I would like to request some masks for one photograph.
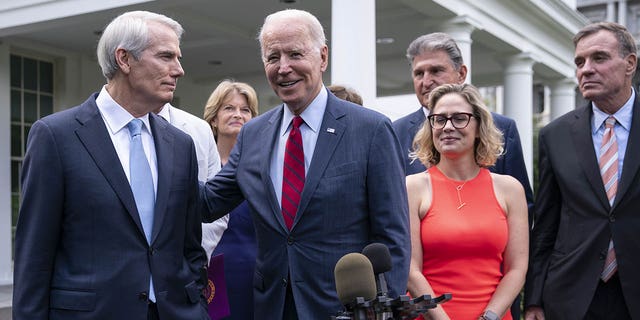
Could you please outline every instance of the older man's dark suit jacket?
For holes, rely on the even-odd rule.
[[[160,319],[207,319],[206,304],[200,292],[203,286],[201,271],[207,260],[200,245],[201,233],[199,209],[194,208],[198,194],[197,161],[192,141],[188,136],[151,113],[150,122],[156,150],[158,179],[154,222],[151,245],[147,244],[131,189],[104,122],[95,103],[96,93],[81,105],[46,117],[34,123],[30,131],[22,175],[23,198],[16,234],[14,277],[13,320],[29,319],[147,319],[149,279],[153,277]]]
[[[251,209],[256,231],[258,254],[254,280],[255,318],[282,319],[287,281],[291,281],[297,311],[300,319],[327,319],[342,308],[337,296],[333,272],[336,262],[346,253],[359,252],[369,243],[378,242],[388,245],[391,253],[393,269],[386,275],[392,297],[406,292],[410,252],[407,199],[402,156],[390,120],[378,113],[339,99],[329,92],[328,100],[297,214],[291,232],[285,225],[270,176],[270,166],[276,138],[280,131],[283,109],[281,105],[249,122],[243,127],[228,163],[216,177],[207,183],[206,199],[213,212],[209,219],[223,215],[246,198]]]
[[[497,160],[494,166],[490,168],[492,172],[509,175],[519,180],[525,189],[525,194],[531,212],[533,201],[533,193],[530,185],[522,151],[521,144],[518,131],[514,120],[496,113],[492,113],[493,119],[497,128],[502,131],[504,138],[504,155]],[[423,124],[426,119],[422,106],[420,109],[408,115],[393,122],[393,127],[399,138],[405,160],[405,169],[406,175],[413,174],[427,170],[419,160],[411,161],[408,155],[413,148],[413,140],[416,134]]]
[[[640,103],[637,96],[633,109],[633,117],[622,172],[614,205],[610,206],[605,192],[591,135],[591,123],[593,115],[591,105],[572,111],[554,121],[541,130],[539,138],[539,157],[540,183],[535,206],[535,223],[531,239],[530,265],[525,288],[525,305],[539,305],[544,308],[546,319],[583,319],[594,295],[605,260],[609,239],[613,238],[617,257],[619,277],[626,304],[633,319],[640,319],[640,240]]]

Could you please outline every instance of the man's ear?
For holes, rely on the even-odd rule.
[[[458,72],[458,84],[462,84],[465,82],[467,74],[467,68],[465,64],[462,64],[460,68],[457,72]]]
[[[632,74],[636,71],[637,65],[637,58],[636,54],[632,53],[631,53],[625,58],[626,64],[627,62],[626,69],[626,73],[629,75],[634,75]]]
[[[322,62],[321,63],[321,68],[322,72],[326,71],[328,64],[328,47],[325,45],[321,48],[320,53]]]
[[[122,48],[117,48],[115,54],[115,59],[117,64],[119,68],[123,73],[128,74],[130,71],[130,59],[132,59],[132,57],[130,53],[126,50]]]

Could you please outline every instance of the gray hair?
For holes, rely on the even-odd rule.
[[[302,27],[306,28],[306,33],[314,45],[315,49],[319,52],[322,47],[326,45],[326,38],[323,27],[317,18],[309,12],[296,9],[286,9],[271,14],[266,17],[258,35],[258,40],[260,44],[262,57],[264,59],[266,59],[263,44],[264,31],[267,25],[276,21],[285,20],[295,20],[300,23]]]
[[[126,49],[137,61],[141,54],[149,46],[148,27],[148,22],[157,22],[170,28],[177,34],[179,41],[184,31],[180,24],[174,20],[163,15],[146,11],[130,11],[122,14],[112,20],[104,30],[98,44],[96,52],[99,64],[106,79],[110,80],[115,76],[116,72],[119,68],[115,57],[115,53],[118,48]]]
[[[597,23],[589,24],[581,29],[573,38],[574,48],[578,43],[579,41],[588,36],[604,30],[613,33],[617,40],[619,45],[619,54],[623,58],[630,54],[636,54],[637,51],[635,39],[625,26],[619,24],[614,22],[599,22]]]
[[[455,70],[460,70],[460,69],[464,63],[461,52],[454,39],[446,33],[437,32],[420,36],[409,45],[406,56],[411,66],[415,57],[427,51],[432,51],[441,50],[447,53]]]

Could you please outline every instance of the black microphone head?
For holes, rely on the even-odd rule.
[[[370,300],[376,298],[376,284],[371,263],[367,257],[359,253],[349,253],[339,259],[335,266],[334,272],[337,294],[340,301],[344,306],[355,301],[356,297],[361,297],[366,300]]]
[[[390,252],[387,246],[381,243],[372,243],[363,248],[362,254],[366,256],[370,261],[372,265],[374,273],[377,275],[386,272],[390,271],[392,269],[392,265]]]

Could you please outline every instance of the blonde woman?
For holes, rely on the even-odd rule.
[[[253,277],[256,254],[256,244],[254,227],[246,201],[237,207],[228,215],[229,219],[227,228],[215,249],[212,255],[224,254],[224,262],[225,278],[231,314],[227,319],[253,319]],[[258,114],[258,100],[254,89],[246,83],[224,80],[217,87],[210,96],[204,108],[204,119],[211,125],[223,166],[227,163],[229,155],[236,142],[237,137],[243,125]],[[206,238],[207,228],[203,227],[203,239]]]
[[[495,125],[476,88],[468,84],[440,86],[431,93],[429,100],[430,114],[415,138],[413,156],[428,167],[427,171],[406,177],[409,202],[412,251],[408,289],[413,296],[452,293],[453,299],[423,315],[429,319],[512,319],[509,308],[524,284],[528,260],[528,235],[527,206],[522,185],[512,176],[491,173],[487,168],[493,165],[502,152],[502,135]]]

